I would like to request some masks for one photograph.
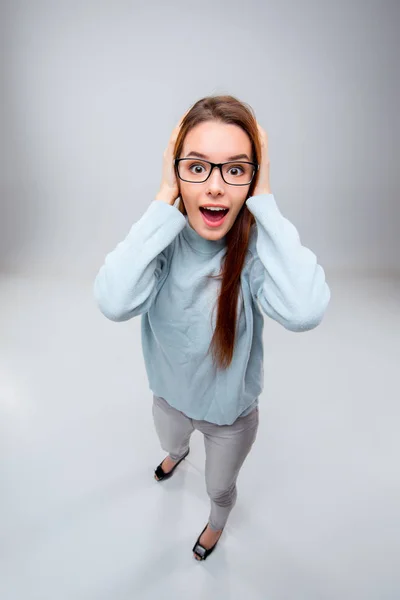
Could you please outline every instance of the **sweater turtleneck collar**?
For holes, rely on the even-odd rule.
[[[217,252],[226,245],[226,235],[221,238],[217,240],[209,240],[204,238],[197,233],[190,224],[188,219],[188,215],[184,215],[186,220],[186,225],[182,232],[184,237],[189,244],[195,251],[206,254],[213,254]]]

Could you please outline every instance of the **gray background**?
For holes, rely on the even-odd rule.
[[[397,600],[400,596],[399,457],[400,253],[398,72],[400,4],[394,1],[338,2],[209,2],[45,1],[12,0],[0,3],[1,82],[0,353],[0,597],[5,600],[150,600],[158,598],[244,600]],[[203,438],[193,434],[190,454],[170,480],[157,484],[152,472],[165,456],[154,429],[148,383],[141,350],[140,318],[117,324],[103,317],[93,299],[93,281],[107,253],[121,241],[153,200],[160,186],[163,153],[172,129],[189,106],[205,95],[227,93],[249,103],[269,137],[271,188],[282,213],[297,227],[303,244],[313,250],[324,269],[333,296],[321,326],[299,336],[266,317],[264,335],[265,388],[259,400],[260,422],[257,440],[238,477],[238,499],[214,555],[199,565],[190,552],[210,513],[205,486]]]
[[[400,253],[398,183],[399,94],[398,51],[399,4],[395,2],[257,2],[132,2],[23,2],[19,0],[3,5],[2,32],[3,87],[1,108],[3,172],[1,182],[0,256],[4,270],[87,275],[98,269],[104,254],[124,236],[156,195],[161,179],[162,154],[171,131],[182,114],[199,98],[212,93],[230,93],[251,104],[269,137],[271,168],[271,188],[284,214],[295,223],[305,244],[315,249],[324,267],[338,269],[399,269]]]

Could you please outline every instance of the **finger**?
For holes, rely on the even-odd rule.
[[[261,136],[264,137],[266,136],[266,133],[264,129],[258,124],[256,125],[258,125],[258,129]]]
[[[260,133],[260,141],[262,146],[267,147],[268,147],[268,138],[267,133],[263,130],[261,130]]]

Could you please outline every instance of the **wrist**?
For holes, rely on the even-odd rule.
[[[271,188],[265,188],[263,189],[255,190],[254,194],[252,195],[257,195],[270,194],[272,193],[270,189]]]
[[[173,195],[170,194],[172,193],[161,189],[157,194],[155,198],[156,200],[160,200],[165,202],[166,203],[173,205],[176,199]]]

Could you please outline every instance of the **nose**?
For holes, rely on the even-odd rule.
[[[220,169],[216,166],[214,166],[210,175],[208,179],[208,182],[210,186],[215,187],[220,187],[224,185],[224,181],[221,174]]]

